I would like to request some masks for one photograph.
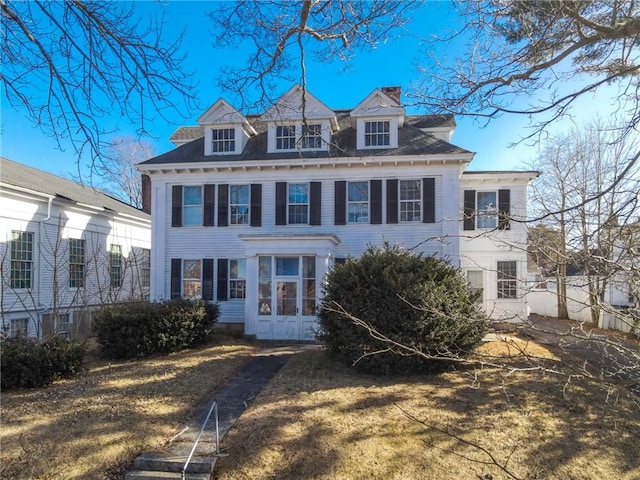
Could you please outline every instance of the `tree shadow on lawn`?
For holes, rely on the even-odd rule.
[[[421,375],[392,378],[358,374],[325,358],[323,351],[297,354],[260,394],[223,441],[230,456],[220,460],[216,471],[219,479],[254,478],[475,478],[489,473],[494,478],[637,478],[640,467],[640,407],[636,399],[622,389],[616,393],[599,383],[582,379],[567,383],[567,378],[537,371],[508,372],[492,368],[460,368],[437,375]]]

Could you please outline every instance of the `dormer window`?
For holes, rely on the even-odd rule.
[[[296,139],[296,125],[288,125],[284,126],[276,126],[276,150],[291,150],[295,149]]]
[[[320,149],[322,145],[322,128],[321,124],[311,124],[302,126],[301,147],[303,149]]]
[[[217,129],[213,128],[211,134],[212,132],[211,143],[211,152],[214,153],[235,152],[235,128],[223,128]]]
[[[390,121],[365,121],[365,129],[364,138],[366,147],[389,146],[390,144]]]

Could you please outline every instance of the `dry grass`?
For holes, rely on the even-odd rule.
[[[240,341],[236,340],[207,347],[140,361],[111,363],[94,362],[83,375],[76,379],[57,382],[47,388],[3,393],[2,398],[0,445],[0,477],[6,479],[94,479],[123,478],[122,469],[142,451],[157,448],[170,439],[179,425],[186,420],[196,405],[207,398],[215,388],[229,378],[252,353],[254,348]]]
[[[327,360],[322,351],[310,351],[296,355],[263,391],[222,442],[230,455],[217,463],[217,478],[221,480],[252,479],[504,479],[640,479],[640,407],[638,399],[625,390],[614,392],[597,383],[584,380],[568,383],[566,378],[537,371],[508,372],[494,368],[455,370],[436,376],[419,376],[391,379],[356,374]],[[526,361],[523,354],[545,359],[549,363],[560,360],[554,353],[533,343],[495,342],[481,346],[479,354],[496,357],[520,366]]]

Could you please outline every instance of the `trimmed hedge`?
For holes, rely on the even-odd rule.
[[[148,356],[154,354],[166,354],[184,349],[205,341],[212,331],[213,327],[219,316],[219,306],[201,301],[194,301],[183,299],[152,303],[142,302],[116,304],[103,307],[93,317],[92,329],[104,357],[122,359]]]
[[[382,247],[369,246],[361,257],[335,266],[328,274],[324,290],[324,297],[319,309],[320,339],[326,344],[329,354],[348,365],[353,365],[360,370],[375,373],[408,373],[440,370],[451,363],[444,360],[428,360],[418,355],[408,355],[401,349],[384,351],[390,346],[381,340],[377,340],[363,327],[357,325],[345,315],[335,311],[337,305],[355,317],[364,321],[389,339],[422,352],[442,358],[447,355],[467,355],[481,340],[488,329],[488,319],[476,303],[461,272],[436,257],[424,257],[397,246],[391,247],[387,243]]]
[[[20,336],[8,338],[4,337],[0,339],[1,375],[1,391],[16,388],[26,388],[43,387],[60,378],[70,378],[80,371],[86,352],[84,345],[57,337],[49,337],[41,341],[36,339]]]

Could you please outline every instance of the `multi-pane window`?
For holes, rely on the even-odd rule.
[[[184,186],[183,191],[183,225],[186,226],[202,225],[203,221],[203,197],[202,186]]]
[[[259,263],[258,294],[258,315],[271,315],[272,309],[272,257],[268,256],[259,256]]]
[[[249,206],[250,192],[249,185],[231,185],[229,189],[229,200],[230,220],[230,224],[235,225],[245,225],[249,224],[249,213],[250,211]]]
[[[150,287],[150,271],[151,273],[150,264],[150,249],[141,249],[140,256],[141,254],[141,259],[139,268],[140,268],[139,275],[140,273],[141,283],[142,287]]]
[[[289,125],[285,126],[276,126],[276,150],[290,150],[295,149],[296,139],[296,129],[295,125]]]
[[[477,202],[476,221],[477,228],[484,228],[489,229],[496,228],[498,223],[497,194],[494,190],[487,192],[477,192]]]
[[[235,128],[224,128],[222,129],[212,129],[212,153],[229,152],[235,152]]]
[[[313,256],[303,256],[302,281],[302,315],[316,315],[316,271],[315,267],[316,263],[316,258]]]
[[[405,222],[421,221],[421,180],[400,180],[399,184],[400,204],[400,221]]]
[[[109,263],[110,285],[113,288],[118,288],[122,286],[122,250],[120,245],[112,244],[110,248],[109,255]]]
[[[288,224],[308,224],[308,214],[309,200],[308,193],[309,185],[305,183],[303,184],[288,183]]]
[[[364,136],[365,146],[390,146],[390,121],[365,121],[365,131]]]
[[[347,214],[349,223],[369,223],[369,183],[366,181],[359,181],[357,182],[348,182],[347,187]]]
[[[33,257],[33,232],[11,231],[10,254],[11,254],[10,271],[10,282],[11,288],[18,289],[28,289],[32,287]]]
[[[69,288],[81,288],[84,286],[85,270],[85,239],[69,239]]]
[[[321,124],[311,124],[302,126],[301,147],[303,149],[318,149],[322,147]]]
[[[477,295],[476,300],[475,298],[476,303],[482,303],[484,294],[483,281],[483,271],[467,271],[467,278],[471,295]]]
[[[55,324],[55,330],[57,335],[66,339],[69,335],[70,317],[68,313],[66,314],[60,314],[56,315]]]
[[[497,295],[498,299],[513,299],[517,298],[517,282],[516,261],[497,261]]]
[[[202,294],[202,289],[201,260],[183,260],[182,285],[182,296],[186,298],[201,298]]]
[[[10,321],[9,337],[23,336],[28,336],[28,318],[15,318]]]
[[[229,280],[229,286],[230,292],[229,298],[234,299],[245,299],[246,295],[246,259],[230,259]]]

